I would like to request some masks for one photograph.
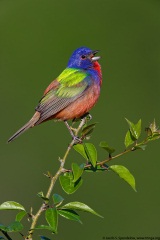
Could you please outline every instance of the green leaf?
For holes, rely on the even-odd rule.
[[[154,133],[150,136],[147,137],[147,141],[152,141],[156,140],[160,138],[160,133],[159,132],[155,133],[157,132]]]
[[[5,231],[7,231],[7,227],[1,224],[0,225],[0,230],[7,232]]]
[[[36,226],[34,229],[40,230],[38,229],[48,230],[54,232],[54,230],[51,226],[45,225],[38,225],[40,226]]]
[[[140,136],[141,134],[141,119],[140,119],[135,126],[136,126],[135,131],[137,136],[137,140]]]
[[[83,211],[91,213],[100,217],[102,217],[101,215],[96,212],[87,205],[83,203],[79,202],[71,202],[61,207],[61,209],[64,209],[77,210]]]
[[[38,193],[37,192],[37,196],[43,199],[43,200],[47,200],[48,202],[49,199],[45,197],[42,191]]]
[[[40,236],[40,239],[43,240],[52,240],[44,236]]]
[[[12,201],[8,201],[3,203],[0,205],[0,210],[21,210],[25,211],[24,207],[20,204],[16,202]]]
[[[133,144],[135,141],[135,139],[133,138],[131,133],[129,129],[126,134],[124,143],[126,147],[126,148]]]
[[[130,131],[133,137],[133,139],[134,137],[136,141],[139,137],[141,133],[141,119],[139,120],[137,124],[132,123],[132,122],[127,119],[126,120],[130,128]]]
[[[92,143],[85,143],[84,146],[84,148],[90,162],[92,163],[93,167],[97,166],[96,165],[97,159],[97,151],[95,147]]]
[[[80,223],[82,223],[79,216],[75,211],[71,210],[60,210],[62,209],[58,210],[58,214],[67,219],[79,222]]]
[[[76,163],[72,163],[72,168],[74,179],[73,177],[73,182],[75,182],[80,178],[83,173],[85,164],[81,164],[80,166]]]
[[[14,222],[13,222],[9,225],[7,227],[6,231],[9,232],[18,232],[22,230],[23,228],[23,226],[20,222],[16,221]]]
[[[134,146],[134,149],[140,149],[145,150],[147,146],[148,145],[141,144],[143,145],[138,145]]]
[[[73,182],[73,174],[71,173],[65,173],[65,174],[60,176],[59,178],[60,182],[61,185],[63,190],[68,194],[72,194],[73,193],[82,185],[83,181],[80,177],[76,182]]]
[[[26,211],[20,211],[16,216],[15,222],[16,221],[20,222],[27,213]]]
[[[74,150],[76,151],[81,155],[87,160],[88,160],[88,156],[87,156],[85,151],[84,148],[83,144],[77,144],[73,146]]]
[[[84,136],[88,135],[92,133],[95,127],[95,125],[98,123],[95,123],[91,124],[87,126],[84,127],[81,133],[82,136]]]
[[[108,147],[110,146],[106,143],[108,142],[103,141],[101,142],[100,142],[99,146],[104,149],[110,154],[111,154],[116,151],[115,150],[115,149],[111,147]]]
[[[63,202],[64,198],[58,194],[53,194],[53,201],[56,206],[58,204],[59,205]]]
[[[114,172],[118,174],[119,176],[120,177],[125,181],[136,191],[135,185],[135,181],[134,177],[129,171],[127,168],[121,165],[113,165],[108,168],[110,169]]]
[[[58,218],[57,209],[55,208],[48,208],[45,212],[45,216],[46,220],[49,225],[53,230],[56,234],[57,232],[58,222]]]

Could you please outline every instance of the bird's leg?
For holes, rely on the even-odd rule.
[[[75,127],[74,129],[73,126],[74,124],[80,120],[82,121],[82,119],[85,119],[85,123],[84,124],[88,121],[92,120],[92,115],[88,112],[86,113],[80,118],[74,118],[72,121],[72,125],[70,126],[71,130],[73,130],[75,133],[76,131]]]
[[[77,143],[77,142],[80,143],[82,142],[81,139],[74,135],[74,134],[71,128],[66,120],[64,122],[70,133],[74,141]]]
[[[72,126],[71,124],[70,129],[74,132],[76,132],[77,129],[73,127],[73,126],[76,121],[75,122],[73,118],[72,122]]]
[[[74,124],[80,120],[79,118],[74,118],[72,121],[71,129],[74,131],[76,131],[75,127],[74,129],[73,126]]]
[[[70,133],[73,139],[75,137],[73,132],[67,121],[65,120],[64,122]]]
[[[81,121],[78,127],[79,128],[81,129],[85,124],[86,123],[86,119],[85,115],[82,119],[81,117]]]

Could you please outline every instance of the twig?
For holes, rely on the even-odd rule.
[[[64,172],[64,168],[65,162],[69,153],[73,146],[76,142],[76,141],[74,138],[70,143],[65,153],[63,158],[60,161],[60,166],[57,172],[56,173],[51,179],[50,185],[46,194],[45,198],[49,199],[51,195],[53,188],[59,176]],[[32,236],[38,220],[40,216],[44,210],[46,205],[48,204],[48,200],[46,200],[41,206],[37,212],[33,217],[32,220],[31,229],[30,227],[29,235],[24,239],[28,240],[32,240]],[[75,136],[78,136],[78,134],[81,129],[85,123],[86,122],[86,118],[83,118],[81,121],[81,122],[78,127],[75,131]]]
[[[1,231],[8,240],[12,240],[12,239],[8,234],[8,233],[2,230]]]
[[[109,158],[100,162],[96,162],[98,163],[95,165],[99,166],[97,165],[102,165],[114,159],[124,155],[135,150],[133,146],[132,148],[125,150],[125,151],[118,154],[114,156],[109,156]],[[84,168],[88,168],[92,167],[92,164],[87,164],[87,166],[86,164]]]
[[[133,146],[132,148],[125,150],[125,151],[118,154],[114,156],[110,156],[109,154],[109,158],[100,162],[98,162],[97,161],[96,166],[100,166],[99,165],[103,167],[105,168],[103,169],[108,170],[108,168],[107,166],[106,168],[104,164],[114,159],[122,156],[126,154],[135,150]],[[94,166],[91,164],[86,164],[84,167],[84,169],[85,169],[89,168]],[[70,169],[65,169],[64,172],[72,172],[72,170]]]

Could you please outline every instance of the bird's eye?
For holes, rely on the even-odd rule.
[[[81,58],[82,59],[84,60],[86,57],[85,55],[82,55]]]

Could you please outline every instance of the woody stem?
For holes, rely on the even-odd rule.
[[[73,139],[70,143],[63,157],[60,161],[60,163],[61,163],[59,168],[55,175],[52,178],[51,176],[51,180],[50,185],[46,194],[45,198],[49,199],[53,190],[55,184],[59,176],[64,172],[64,168],[65,162],[71,149],[72,149],[73,145],[77,143],[75,138],[73,138]],[[45,201],[41,206],[35,215],[32,216],[32,222],[31,227],[29,233],[29,235],[24,239],[27,240],[32,240],[32,236],[38,220],[42,213],[45,209],[45,207],[48,203],[48,200],[45,200]],[[81,129],[85,123],[86,122],[86,118],[83,118],[80,123],[78,127],[75,131],[75,137],[78,137],[78,134]]]

